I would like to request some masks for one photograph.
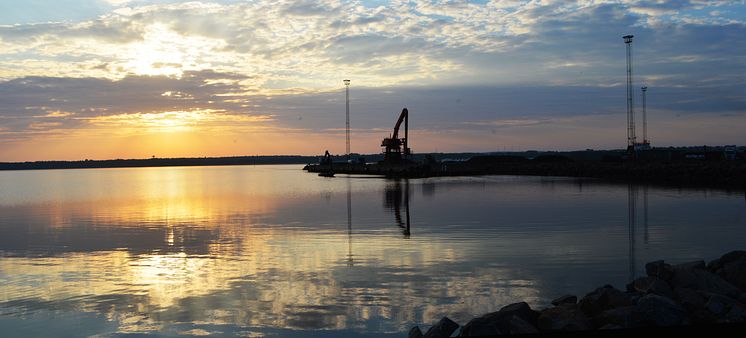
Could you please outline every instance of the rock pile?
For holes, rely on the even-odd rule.
[[[448,338],[460,327],[459,337],[486,336],[571,331],[599,330],[726,323],[746,323],[746,251],[733,251],[707,264],[703,261],[699,261],[675,265],[668,264],[661,260],[647,263],[645,267],[647,276],[636,279],[627,285],[625,291],[619,290],[610,285],[606,285],[590,292],[579,300],[573,295],[565,295],[552,301],[552,307],[537,311],[524,302],[507,305],[498,311],[474,318],[462,327],[445,316],[424,334],[417,325],[409,331],[409,338]]]

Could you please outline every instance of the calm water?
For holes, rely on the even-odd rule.
[[[361,177],[324,178],[300,171],[301,166],[230,166],[0,172],[0,336],[115,336],[137,334],[160,336],[304,336],[337,337],[390,335],[401,337],[414,324],[431,323],[446,315],[463,324],[470,318],[521,300],[540,307],[566,292],[581,294],[608,282],[621,289],[631,277],[644,274],[644,262],[660,258],[676,262],[705,258],[712,259],[729,250],[746,248],[746,195],[742,192],[676,189],[620,185],[577,179],[499,176],[391,180]]]

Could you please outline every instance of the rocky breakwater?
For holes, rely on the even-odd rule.
[[[507,305],[498,311],[475,318],[462,326],[445,317],[423,333],[417,325],[410,330],[409,337],[443,338],[452,336],[459,328],[458,337],[553,333],[557,332],[648,328],[659,327],[679,327],[746,322],[746,251],[732,251],[706,265],[703,260],[671,266],[662,260],[648,263],[645,267],[647,276],[635,279],[623,291],[608,285],[595,289],[580,299],[573,295],[565,295],[552,301],[552,307],[537,311],[524,302]]]

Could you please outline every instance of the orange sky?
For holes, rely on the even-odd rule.
[[[63,3],[34,1],[0,5],[0,161],[50,160],[291,154],[312,155],[344,151],[344,79],[351,79],[352,152],[378,153],[381,138],[388,136],[402,107],[409,108],[414,152],[459,152],[463,151],[617,149],[626,147],[625,48],[621,35],[634,34],[635,87],[648,85],[649,138],[654,146],[746,144],[746,101],[743,58],[746,12],[743,5],[723,3],[705,5],[646,2],[511,2],[397,3],[320,1],[314,7],[264,1],[248,3],[215,0],[199,2],[107,1],[78,0]],[[641,97],[636,90],[637,123],[640,127]]]

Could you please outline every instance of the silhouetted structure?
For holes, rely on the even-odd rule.
[[[331,165],[333,163],[331,155],[327,149],[321,161],[321,164],[327,164]]]
[[[326,166],[326,170],[319,173],[319,176],[328,177],[334,177],[333,162],[331,155],[328,150],[326,150],[324,156],[321,161],[320,163]]]
[[[350,133],[350,126],[349,103],[349,90],[350,80],[348,79],[343,80],[346,90],[346,150],[347,162],[349,163],[351,159]]]
[[[746,188],[746,164],[742,148],[730,147],[736,149],[731,156],[732,160],[727,160],[723,147],[688,147],[686,148],[658,148],[639,152],[633,161],[627,161],[623,158],[629,155],[625,150],[609,151],[549,152],[531,159],[526,158],[526,153],[514,153],[521,156],[471,154],[473,159],[467,160],[444,154],[423,154],[411,155],[411,159],[398,164],[391,164],[384,161],[364,164],[354,163],[348,166],[335,166],[336,174],[378,175],[403,178],[446,176],[491,175],[520,175],[586,177],[602,178],[622,181],[653,184],[713,186],[733,188]],[[317,173],[328,170],[328,166],[320,164],[309,164],[303,169]],[[375,158],[383,158],[382,154],[368,156]]]
[[[393,133],[390,137],[383,139],[381,146],[384,147],[384,163],[395,164],[408,159],[410,155],[410,150],[408,146],[408,112],[407,108],[404,108],[399,117],[394,128]],[[404,123],[404,137],[399,139],[399,132],[402,122]]]
[[[636,140],[634,118],[634,102],[633,98],[634,94],[633,85],[632,58],[632,43],[633,35],[627,35],[623,37],[626,47],[627,77],[627,125],[628,151],[634,152],[635,148]]]
[[[649,140],[647,136],[647,128],[646,107],[646,93],[648,88],[647,86],[643,86],[642,88],[641,86],[642,98],[642,109],[643,131],[643,146],[649,148],[650,144]]]

